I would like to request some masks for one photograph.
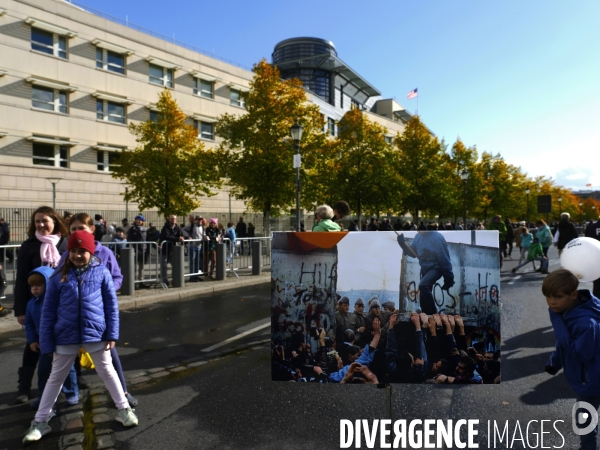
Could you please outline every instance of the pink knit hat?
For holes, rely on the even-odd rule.
[[[213,223],[218,224],[218,218],[210,218],[210,223]]]

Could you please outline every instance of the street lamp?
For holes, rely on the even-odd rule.
[[[530,189],[528,186],[525,191],[527,195],[527,215],[526,213],[527,226],[529,226],[529,199]]]
[[[464,168],[460,174],[460,178],[462,179],[463,183],[463,197],[464,209],[463,207],[464,217],[463,226],[466,231],[467,227],[467,219],[466,198],[466,188],[467,180],[469,176],[469,172],[465,169]]]
[[[296,170],[296,231],[299,232],[300,230],[300,197],[299,199],[300,191],[300,175],[299,170],[301,165],[300,146],[300,142],[302,137],[303,127],[297,122],[290,128],[290,132],[293,142],[294,140],[295,152],[293,166]]]
[[[53,205],[53,209],[56,210],[56,186],[62,178],[50,177],[49,178],[45,178],[52,184],[53,197],[52,195]]]
[[[559,220],[561,219],[562,211],[562,198],[560,195],[557,200],[559,204],[558,218]]]
[[[125,193],[124,197],[125,201],[125,205],[126,209],[125,214],[125,218],[129,219],[129,208],[128,206],[129,202],[128,195],[128,191],[129,183],[124,183]]]
[[[581,202],[579,202],[579,206],[580,218],[581,219],[583,215],[582,208],[583,203]]]

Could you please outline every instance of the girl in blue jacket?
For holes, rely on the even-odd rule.
[[[138,419],[130,407],[111,361],[110,352],[119,336],[119,316],[117,299],[111,275],[107,268],[94,256],[95,246],[93,235],[85,231],[75,231],[68,239],[68,259],[61,269],[56,271],[49,281],[43,308],[40,329],[40,349],[42,354],[53,354],[52,372],[44,390],[36,416],[25,436],[23,443],[35,442],[51,431],[48,421],[51,416],[52,408],[60,392],[63,383],[81,347],[90,353],[98,372],[118,409],[116,420],[127,426],[134,426],[138,424]]]
[[[104,246],[99,242],[95,240],[95,250],[94,254],[110,272],[115,290],[116,292],[121,288],[123,277],[119,266],[112,250]],[[93,234],[95,230],[93,218],[86,213],[78,213],[71,217],[68,228],[70,233],[77,231],[84,231]],[[121,383],[129,404],[134,407],[138,405],[137,399],[130,394],[128,390],[119,356],[116,347],[112,347],[111,352],[112,362]],[[73,392],[78,391],[78,387],[68,379],[63,387],[63,391],[67,396]],[[86,387],[80,373],[81,369],[77,362],[75,366],[78,374],[78,379],[79,387]],[[58,267],[59,270],[66,260],[68,254],[64,253],[61,257]]]

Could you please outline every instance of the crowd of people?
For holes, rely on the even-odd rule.
[[[119,262],[121,251],[128,246],[134,248],[138,277],[143,280],[143,269],[149,254],[148,242],[166,242],[161,253],[164,270],[163,282],[166,278],[166,264],[170,262],[170,255],[174,245],[185,242],[190,256],[190,271],[198,272],[203,264],[210,265],[209,277],[214,270],[216,245],[223,237],[227,237],[231,256],[236,247],[236,229],[244,236],[254,237],[254,227],[240,218],[237,226],[230,222],[226,229],[215,219],[206,220],[201,217],[190,215],[188,224],[180,228],[174,215],[170,216],[160,231],[151,224],[146,228],[144,215],[137,215],[131,225],[125,218],[121,225],[109,224],[98,213],[92,218],[89,214],[65,212],[62,216],[52,208],[43,205],[33,212],[27,231],[27,238],[19,248],[14,293],[14,313],[19,323],[25,327],[27,342],[23,350],[22,363],[17,372],[17,388],[15,404],[29,403],[37,411],[23,443],[35,442],[51,431],[49,422],[57,414],[53,407],[62,391],[69,406],[80,403],[80,389],[89,387],[81,372],[80,353],[90,357],[118,409],[116,420],[127,426],[136,426],[139,420],[131,408],[139,403],[128,390],[121,362],[115,344],[119,337],[119,317],[116,292],[120,289],[123,279]],[[0,240],[9,235],[8,227],[0,220]],[[38,376],[37,397],[31,387],[36,368]]]
[[[490,351],[485,342],[476,342],[469,346],[462,317],[458,315],[412,313],[409,322],[404,322],[392,301],[381,304],[376,295],[367,302],[359,298],[355,301],[354,312],[349,312],[349,299],[343,296],[337,303],[335,326],[329,333],[323,328],[312,328],[308,336],[301,332],[296,332],[283,342],[271,342],[272,378],[276,381],[315,382],[324,383],[364,383],[369,384],[388,383],[489,384],[500,383],[500,351]]]
[[[241,240],[238,249],[238,238],[255,238],[255,227],[251,222],[247,223],[240,217],[238,223],[228,222],[226,228],[215,218],[207,219],[201,216],[192,214],[188,215],[188,222],[184,227],[177,224],[177,215],[170,215],[161,229],[156,228],[152,222],[145,226],[146,218],[141,214],[136,216],[133,224],[129,224],[127,218],[122,219],[122,226],[117,226],[116,221],[109,225],[100,214],[96,214],[94,220],[94,235],[97,240],[103,243],[109,243],[119,263],[122,249],[130,247],[134,249],[137,272],[137,280],[142,282],[135,287],[145,287],[144,281],[144,266],[149,262],[150,250],[148,243],[155,242],[163,247],[159,249],[160,273],[162,284],[170,285],[168,278],[168,267],[172,262],[172,253],[174,245],[185,245],[189,260],[190,282],[196,282],[214,278],[216,263],[216,244],[225,240],[227,247],[227,263],[231,265],[235,254],[251,253],[251,245],[244,246],[244,240]]]

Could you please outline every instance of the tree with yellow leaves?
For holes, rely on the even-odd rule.
[[[135,150],[122,152],[112,176],[122,180],[130,185],[124,200],[138,202],[141,211],[157,207],[159,213],[165,217],[171,214],[184,215],[200,206],[200,197],[216,195],[210,190],[221,186],[219,174],[215,163],[216,159],[213,151],[205,149],[203,143],[198,140],[198,133],[193,127],[185,123],[187,116],[181,111],[169,90],[165,89],[160,95],[157,103],[158,121],[154,122],[150,120],[137,124],[131,123],[129,129],[136,137],[138,144]]]
[[[222,173],[226,175],[232,188],[232,194],[237,198],[245,201],[252,210],[263,212],[266,231],[268,228],[270,215],[278,215],[295,205],[296,177],[293,165],[294,146],[290,136],[290,128],[296,121],[304,127],[301,145],[302,164],[300,175],[303,185],[306,180],[306,171],[310,169],[311,161],[319,149],[325,146],[326,138],[323,132],[323,119],[317,106],[308,103],[300,81],[296,79],[281,80],[279,70],[263,60],[253,67],[254,77],[250,84],[250,91],[242,94],[245,101],[247,112],[241,115],[223,114],[217,123],[216,132],[223,140],[219,147],[219,162]]]

